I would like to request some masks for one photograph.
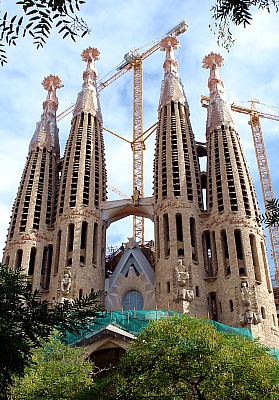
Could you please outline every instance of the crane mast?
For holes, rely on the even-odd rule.
[[[255,102],[253,99],[251,105],[250,120],[250,124],[252,132],[253,139],[256,152],[256,157],[259,171],[260,179],[264,201],[265,209],[268,201],[274,200],[274,194],[272,185],[270,177],[269,167],[264,144],[263,136],[260,123],[260,119],[259,114],[255,108]],[[278,222],[276,225],[268,227],[272,249],[272,256],[274,261],[275,273],[275,278],[278,285],[279,285],[279,237]]]
[[[249,123],[251,127],[259,174],[264,201],[265,211],[268,212],[266,206],[268,201],[274,199],[274,194],[271,181],[269,168],[265,148],[263,136],[260,122],[260,118],[264,118],[279,121],[279,116],[258,111],[255,107],[255,103],[259,103],[259,101],[255,99],[251,101],[251,108],[242,107],[233,103],[231,106],[232,111],[238,112],[243,114],[247,114],[251,117]],[[268,227],[272,251],[272,257],[274,262],[275,274],[275,279],[278,286],[279,286],[279,229],[278,224]],[[205,96],[201,96],[201,100],[202,106],[206,108],[209,103],[209,97]]]

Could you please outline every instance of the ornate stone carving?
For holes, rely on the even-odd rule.
[[[251,292],[247,281],[243,281],[241,284],[241,295],[242,305],[244,309],[244,312],[240,314],[240,321],[241,325],[249,325],[253,324],[255,325],[261,322],[260,318],[257,312],[253,311],[252,303],[251,298]]]
[[[174,269],[174,288],[175,286],[174,301],[177,302],[183,301],[183,313],[185,313],[189,312],[188,308],[189,304],[194,298],[194,292],[190,287],[190,274],[187,269],[187,268],[183,263],[182,259],[178,259],[177,264],[177,265]]]
[[[64,275],[61,281],[60,290],[63,292],[69,293],[71,286],[71,274],[68,270],[64,272]]]

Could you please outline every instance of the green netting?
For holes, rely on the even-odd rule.
[[[158,320],[165,317],[176,315],[182,315],[170,310],[126,310],[124,311],[116,311],[103,313],[91,323],[88,324],[88,329],[81,331],[80,334],[72,335],[74,334],[68,335],[67,342],[72,345],[91,336],[104,328],[110,324],[115,326],[127,332],[136,336],[147,326],[150,320]],[[210,320],[209,322],[215,326],[218,331],[245,336],[253,339],[253,337],[248,329],[244,328],[235,328]]]
[[[279,361],[279,349],[278,349],[274,347],[270,347],[269,350],[270,354]]]
[[[67,340],[68,344],[74,344],[79,341],[87,338],[95,334],[99,331],[103,329],[110,324],[115,326],[127,332],[136,336],[138,334],[147,326],[150,320],[158,320],[167,316],[180,315],[180,314],[170,310],[127,310],[123,311],[115,311],[111,312],[99,313],[100,317],[96,318],[92,323],[89,323],[87,329],[75,335],[71,334],[68,335]]]
[[[209,323],[215,326],[216,330],[220,332],[222,332],[239,335],[241,336],[245,336],[250,338],[253,339],[253,337],[248,328],[236,328],[229,326],[223,324],[212,320],[209,320]]]

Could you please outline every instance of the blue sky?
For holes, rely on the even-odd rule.
[[[207,26],[211,23],[210,3],[193,0],[129,0],[87,0],[87,4],[82,7],[82,15],[92,30],[91,35],[73,42],[53,34],[43,49],[37,50],[30,38],[20,40],[17,46],[8,49],[8,65],[0,69],[0,140],[0,247],[4,246],[11,210],[27,155],[29,142],[42,113],[42,103],[47,95],[41,84],[44,77],[53,74],[60,76],[65,87],[58,91],[59,105],[58,114],[75,101],[82,84],[82,76],[85,66],[80,57],[81,51],[89,46],[97,47],[101,51],[100,60],[96,63],[100,79],[114,69],[123,59],[124,54],[141,46],[163,35],[183,18],[189,24],[188,31],[179,37],[181,48],[175,52],[179,63],[179,71],[190,107],[192,124],[196,140],[205,141],[206,110],[200,106],[200,96],[208,93],[207,83],[208,71],[201,68],[202,58],[211,51],[222,53],[226,64],[220,71],[229,101],[248,107],[247,101],[257,97],[262,103],[278,108],[279,74],[278,70],[279,48],[279,36],[277,30],[279,15],[254,10],[252,27],[233,29],[236,42],[229,53],[217,46],[216,38]],[[131,140],[132,136],[132,73],[127,73],[100,93],[104,126]],[[132,191],[132,155],[130,145],[104,132],[109,183],[130,195]],[[146,129],[156,121],[163,69],[164,54],[158,51],[144,61],[144,128]],[[262,119],[262,127],[275,195],[279,198],[279,158],[277,154],[279,139],[279,122]],[[262,199],[251,133],[247,115],[234,114],[254,184],[257,190],[259,204],[262,209]],[[111,226],[108,231],[108,245],[119,245],[132,235],[132,222],[125,220]],[[145,196],[152,195],[152,167],[155,135],[147,141],[144,161],[145,169]],[[62,155],[70,127],[70,116],[59,121],[61,151]],[[146,223],[145,240],[153,239],[152,223]],[[8,0],[2,0],[2,10],[15,11]],[[260,105],[258,109],[279,115],[279,111]],[[109,192],[109,199],[119,198],[116,194]]]

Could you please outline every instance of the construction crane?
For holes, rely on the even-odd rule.
[[[144,195],[143,165],[143,151],[145,148],[143,137],[144,134],[143,129],[143,69],[142,65],[144,60],[155,52],[160,49],[162,38],[169,36],[177,36],[185,32],[188,27],[187,23],[183,20],[172,28],[164,35],[147,44],[125,54],[123,62],[115,69],[110,77],[106,80],[102,79],[97,84],[97,91],[99,92],[119,78],[128,71],[133,70],[133,139],[131,143],[133,155],[133,191],[137,190],[142,198]],[[139,244],[144,242],[144,218],[134,215],[133,220],[133,235],[135,239]],[[69,108],[57,116],[58,121],[62,118],[71,113],[74,108],[75,104],[72,104]],[[140,51],[148,46],[148,49],[142,52]]]
[[[250,124],[253,138],[256,157],[260,179],[264,202],[266,212],[268,211],[266,207],[267,203],[274,198],[274,194],[271,181],[268,163],[260,121],[260,118],[266,118],[272,120],[279,121],[279,116],[262,112],[256,109],[255,104],[260,104],[258,99],[253,99],[251,102],[251,108],[242,107],[233,103],[231,105],[231,109],[236,112],[249,115],[250,119],[249,124]],[[276,225],[268,227],[272,249],[272,257],[274,262],[275,272],[275,279],[278,286],[279,286],[279,234],[278,223]],[[209,97],[205,96],[201,96],[201,102],[203,107],[207,107],[209,104]]]

